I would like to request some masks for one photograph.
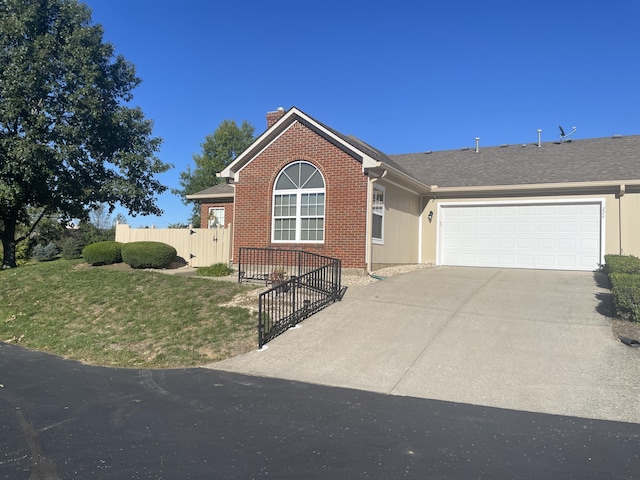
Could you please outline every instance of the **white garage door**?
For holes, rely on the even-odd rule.
[[[573,203],[510,204],[488,205],[440,205],[439,265],[449,265],[571,270],[596,270],[601,260],[601,202],[596,202]]]

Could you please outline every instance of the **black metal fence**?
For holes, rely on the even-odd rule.
[[[298,250],[286,250],[266,248],[239,248],[239,272],[238,281],[259,281],[272,286],[259,296],[258,330],[259,349],[270,340],[332,303],[341,300],[346,290],[341,284],[341,261],[336,259]]]

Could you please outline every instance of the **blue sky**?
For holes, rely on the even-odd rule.
[[[155,124],[154,134],[165,139],[159,157],[175,167],[158,178],[168,187],[178,187],[179,173],[187,168],[207,134],[212,133],[224,119],[247,120],[259,135],[266,129],[265,112],[294,106],[343,133],[352,134],[389,154],[473,147],[478,136],[482,146],[535,142],[540,128],[543,142],[559,139],[559,124],[568,132],[576,125],[575,139],[640,133],[640,2],[629,0],[609,2],[582,0],[521,2],[517,1],[340,1],[306,2],[294,1],[124,0],[87,0],[95,22],[104,25],[105,39],[136,66],[143,83],[136,89],[134,101]],[[191,210],[178,197],[166,192],[157,199],[164,216],[129,218],[131,226],[159,226],[188,221]]]

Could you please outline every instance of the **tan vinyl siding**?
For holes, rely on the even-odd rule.
[[[379,184],[385,187],[384,232],[384,245],[374,244],[372,250],[372,264],[375,266],[418,263],[419,259],[418,243],[419,233],[420,196],[380,179]]]

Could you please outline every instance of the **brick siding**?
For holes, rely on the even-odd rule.
[[[365,254],[366,238],[366,204],[367,178],[362,172],[361,163],[301,123],[295,123],[240,171],[235,193],[234,246],[233,259],[237,260],[239,247],[268,247],[300,249],[341,259],[345,268],[366,268]],[[287,244],[271,242],[272,195],[274,183],[279,172],[287,165],[296,161],[306,161],[316,166],[324,176],[326,189],[325,206],[325,240],[323,244],[313,244],[297,243]],[[203,204],[203,210],[214,204]]]

